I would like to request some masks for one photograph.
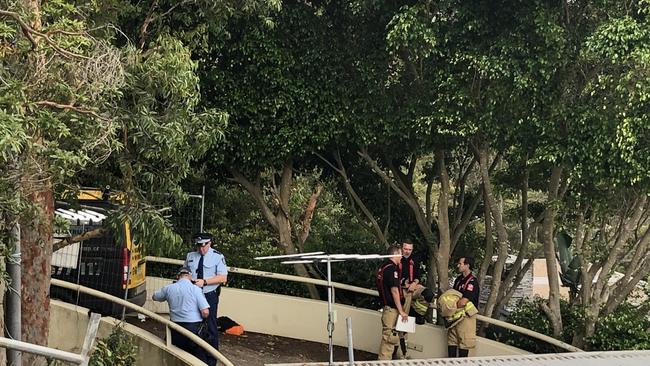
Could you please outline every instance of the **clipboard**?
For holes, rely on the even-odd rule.
[[[407,321],[403,322],[399,316],[398,318],[395,326],[395,330],[400,332],[415,333],[415,317],[413,317],[409,316]]]

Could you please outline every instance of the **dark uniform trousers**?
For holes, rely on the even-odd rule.
[[[205,351],[199,346],[191,340],[185,336],[179,333],[174,330],[171,330],[171,340],[172,344],[189,353],[195,356],[203,362],[207,364],[207,356]],[[202,322],[178,322],[176,323],[191,332],[197,335]]]
[[[204,294],[205,297],[210,307],[209,310],[209,315],[206,320],[207,322],[209,339],[205,340],[210,344],[216,349],[219,349],[218,333],[217,324],[217,311],[219,300],[220,291],[220,287],[216,287],[218,288],[210,292]],[[213,356],[208,354],[206,363],[210,366],[216,366],[216,360]]]

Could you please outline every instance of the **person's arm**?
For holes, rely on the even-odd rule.
[[[197,300],[199,311],[200,309],[201,316],[203,319],[207,318],[209,314],[209,310],[210,306],[202,292],[202,291],[195,287],[194,288],[194,293]]]
[[[154,293],[152,296],[152,300],[156,301],[161,302],[166,300],[166,287],[164,287],[160,289],[154,292]]]
[[[399,314],[402,318],[402,321],[407,321],[408,319],[408,314],[404,312],[403,308],[402,307],[400,298],[399,289],[398,287],[391,287],[391,294]]]
[[[217,274],[207,279],[203,279],[203,283],[201,287],[211,285],[221,284],[225,284],[227,281],[227,275],[223,275]]]
[[[467,287],[461,291],[463,295],[463,296],[457,303],[457,307],[460,308],[464,307],[467,303],[471,302],[470,298],[478,298],[477,293],[478,295],[478,285],[476,284],[474,279],[472,279],[467,285]],[[474,306],[478,306],[478,304],[474,304]]]
[[[211,285],[224,284],[227,282],[227,268],[224,256],[221,259],[217,261],[215,275],[197,282],[200,287]]]

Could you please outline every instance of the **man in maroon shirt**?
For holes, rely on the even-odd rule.
[[[474,265],[474,258],[468,256],[459,258],[457,263],[457,267],[460,274],[454,281],[453,289],[462,293],[462,298],[459,299],[456,305],[457,309],[465,309],[468,315],[477,311],[479,301],[480,291],[478,280],[471,272]],[[476,316],[466,316],[455,326],[448,330],[448,357],[468,357],[470,349],[474,348],[476,344]]]
[[[401,286],[401,278],[398,264],[400,263],[400,248],[396,247],[390,247],[387,254],[394,256],[387,259],[379,268],[376,273],[376,282],[380,300],[383,304],[381,321],[382,323],[382,336],[378,356],[378,360],[390,360],[399,344],[399,336],[395,328],[397,321],[408,321],[408,315],[403,309],[403,302],[404,298]]]

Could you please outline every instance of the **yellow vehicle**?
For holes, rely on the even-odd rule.
[[[67,220],[69,227],[65,232],[55,234],[55,241],[87,233],[90,238],[66,246],[54,252],[52,260],[52,277],[92,288],[127,300],[138,305],[143,305],[146,299],[146,265],[141,246],[133,241],[129,222],[124,222],[121,227],[122,232],[117,235],[105,229],[103,225],[108,212],[117,208],[115,197],[107,197],[99,190],[87,190],[80,191],[77,209],[65,203],[57,203],[56,212],[57,218]],[[51,291],[52,297],[75,303],[106,315],[120,314],[123,307],[108,301],[52,286]]]

